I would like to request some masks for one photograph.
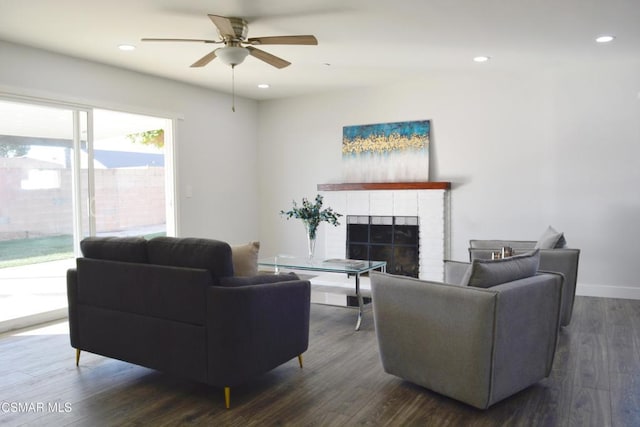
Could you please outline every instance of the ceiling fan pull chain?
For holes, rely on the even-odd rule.
[[[235,65],[233,65],[231,66],[232,70],[232,112],[235,112],[235,74],[234,69],[235,71]]]

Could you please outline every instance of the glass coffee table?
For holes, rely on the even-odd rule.
[[[360,276],[364,273],[375,270],[386,272],[387,261],[372,261],[345,259],[334,259],[320,260],[294,257],[276,256],[278,257],[262,258],[258,260],[259,267],[270,267],[274,269],[274,272],[278,273],[280,269],[309,271],[320,272],[341,273],[355,276],[355,291],[358,303],[358,314],[356,326],[356,330],[360,329],[363,313],[363,299],[360,288]]]

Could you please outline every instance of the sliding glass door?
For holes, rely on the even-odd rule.
[[[75,244],[85,232],[76,220],[83,214],[79,201],[81,195],[73,191],[79,176],[75,161],[82,142],[86,145],[86,133],[89,111],[48,105],[0,100],[0,323],[39,315],[66,308],[66,290],[63,278],[67,268],[72,265]],[[11,327],[24,326],[19,323]],[[84,131],[85,141],[81,140]]]
[[[172,120],[110,111],[0,98],[0,332],[63,315],[66,309],[66,270],[73,265],[75,256],[79,255],[79,240],[90,235],[139,235],[148,236],[174,234],[173,195],[171,160]]]

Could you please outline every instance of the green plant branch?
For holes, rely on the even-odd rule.
[[[302,198],[302,204],[300,207],[294,199],[292,209],[288,211],[281,210],[280,214],[284,216],[287,220],[292,218],[301,219],[304,223],[310,238],[315,239],[316,237],[317,229],[321,222],[327,222],[335,226],[339,225],[338,218],[342,216],[329,207],[322,209],[323,203],[323,196],[318,194],[315,198],[315,202],[313,203],[306,198]]]

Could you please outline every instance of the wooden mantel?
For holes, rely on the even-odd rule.
[[[426,182],[399,182],[377,183],[351,183],[317,184],[317,191],[346,191],[369,190],[449,190],[451,187],[451,182],[434,182],[428,181]]]

